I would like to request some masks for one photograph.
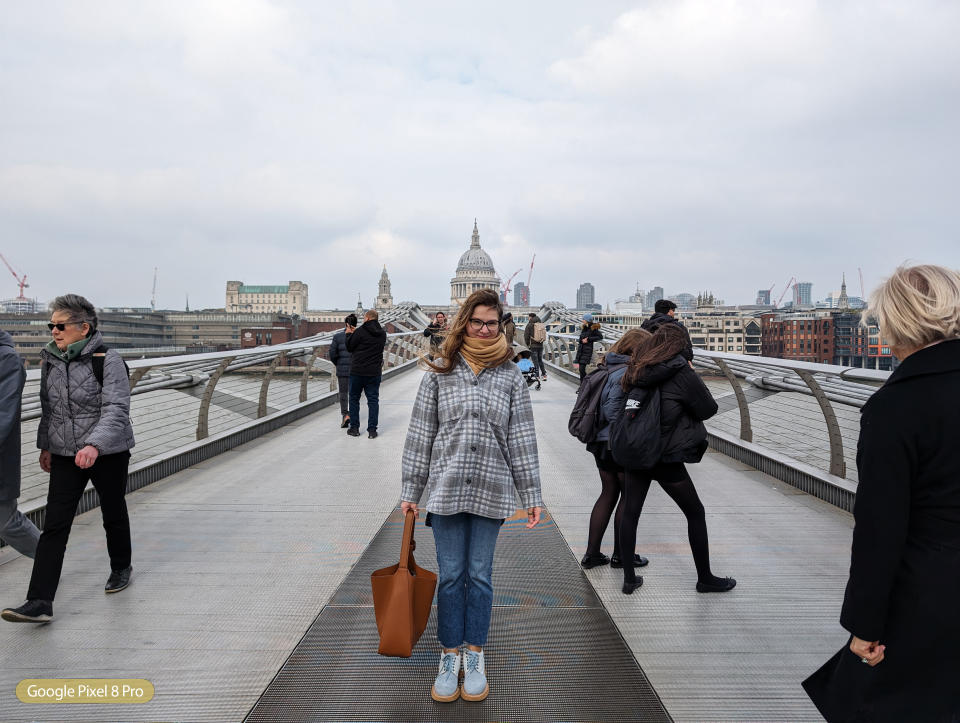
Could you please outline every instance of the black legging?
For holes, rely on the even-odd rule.
[[[619,531],[623,513],[623,473],[611,470],[599,469],[602,486],[601,493],[594,506],[590,517],[588,543],[585,554],[594,556],[600,553],[601,542],[605,531],[616,506],[616,512],[614,516],[614,551],[619,556]]]
[[[690,477],[682,463],[669,463],[643,470],[626,470],[624,477],[624,510],[620,528],[620,559],[631,559],[636,542],[637,527],[645,499],[652,480],[656,479],[664,490],[680,508],[687,518],[689,543],[693,554],[699,582],[710,583],[716,580],[710,571],[707,529],[705,519],[705,511]],[[624,565],[624,583],[635,583],[635,573],[632,565]]]

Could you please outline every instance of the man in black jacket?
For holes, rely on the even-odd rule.
[[[366,396],[368,407],[368,436],[371,440],[377,437],[379,406],[379,391],[383,361],[383,353],[386,342],[386,333],[378,323],[378,313],[374,310],[368,310],[364,316],[364,323],[357,329],[346,327],[346,348],[351,354],[349,394],[349,427],[347,433],[351,436],[360,436],[359,427],[359,408],[361,392]]]
[[[20,493],[21,471],[21,398],[26,376],[22,360],[16,352],[10,335],[0,329],[0,538],[16,550],[29,557],[34,557],[40,534],[39,529],[17,509],[17,499]]]
[[[693,349],[689,334],[685,326],[675,319],[675,313],[678,306],[673,302],[666,299],[657,300],[654,307],[655,313],[648,319],[641,324],[641,328],[653,333],[664,324],[670,323],[675,324],[683,330],[686,336],[687,343],[682,355],[686,358],[688,362],[692,362],[693,358]]]

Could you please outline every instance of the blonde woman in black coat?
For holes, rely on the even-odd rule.
[[[859,475],[850,571],[840,621],[852,635],[848,653],[838,659],[833,689],[828,699],[810,694],[829,720],[908,721],[960,721],[960,474],[960,273],[941,266],[900,267],[872,296],[869,311],[901,364],[863,408],[857,458]]]

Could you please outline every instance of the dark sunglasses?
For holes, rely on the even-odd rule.
[[[68,325],[80,325],[86,322],[69,322],[65,323],[48,323],[47,326],[50,331],[56,329],[61,332],[65,330]]]

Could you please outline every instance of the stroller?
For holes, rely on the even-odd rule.
[[[521,372],[526,382],[528,387],[535,386],[535,390],[541,390],[541,383],[540,378],[536,370],[532,369],[530,370]]]

